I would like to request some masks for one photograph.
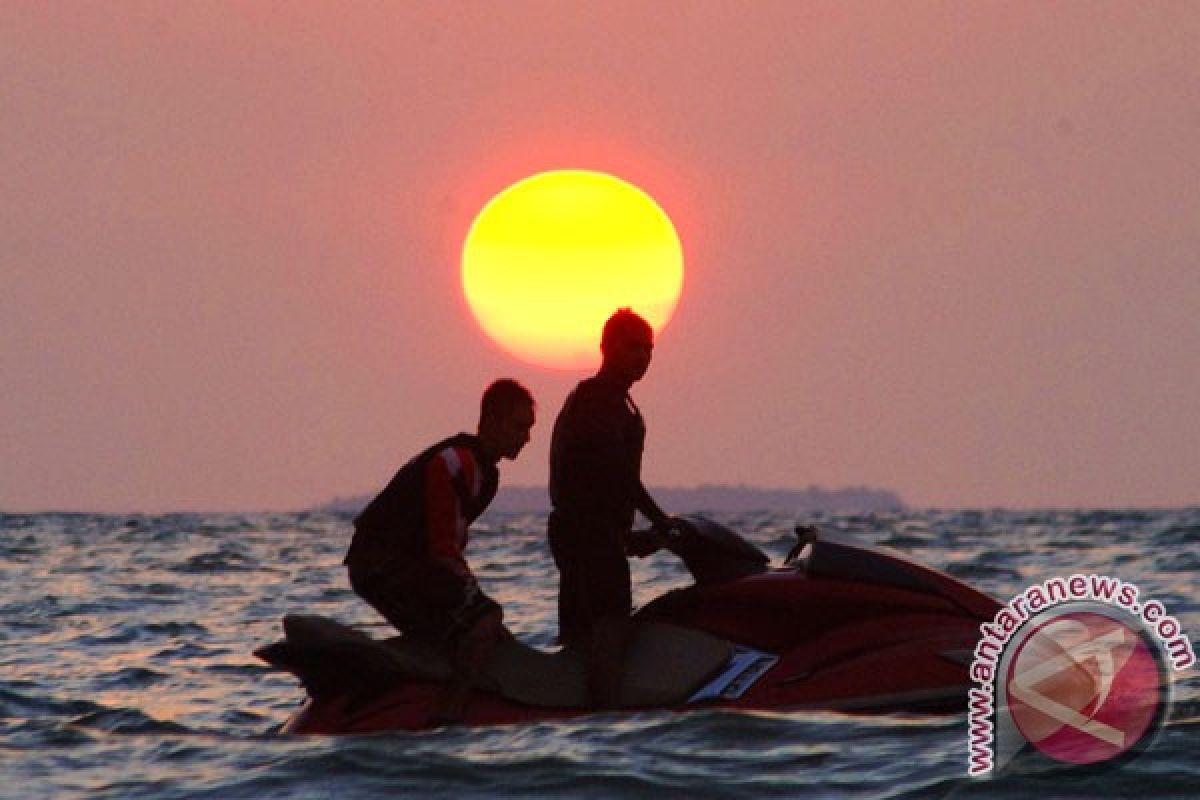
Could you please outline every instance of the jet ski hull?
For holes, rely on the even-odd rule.
[[[710,708],[764,711],[829,710],[851,713],[954,712],[966,709],[970,663],[981,623],[991,619],[1000,605],[993,599],[956,580],[895,553],[834,537],[816,544],[808,555],[781,568],[767,569],[667,593],[634,615],[645,631],[661,625],[703,639],[670,645],[677,648],[702,647],[707,640],[728,645],[727,655],[704,655],[716,667],[683,679],[676,696],[648,693],[622,709],[686,711]],[[306,703],[283,727],[289,733],[335,734],[427,729],[445,683],[434,677],[400,674],[342,687],[320,684],[310,670],[282,650],[260,649],[259,656],[300,676],[311,693]],[[563,706],[516,700],[493,687],[474,691],[462,724],[484,726],[564,719],[595,712],[581,702]],[[641,673],[652,672],[661,653],[642,658]],[[524,669],[537,671],[552,656],[525,648],[544,660]],[[354,665],[338,662],[333,669],[353,674]],[[663,672],[674,673],[679,669],[664,661]]]
[[[969,682],[965,665],[937,653],[961,651],[968,638],[944,633],[916,641],[899,643],[876,650],[866,650],[822,668],[811,653],[794,654],[779,660],[738,697],[717,696],[660,707],[626,707],[620,711],[659,710],[682,712],[710,709],[779,712],[826,710],[860,714],[905,712],[922,713],[955,713],[965,710]],[[317,700],[311,697],[284,725],[283,732],[299,734],[354,734],[434,728],[430,716],[444,685],[430,681],[403,681],[367,700],[349,694]],[[475,691],[462,724],[466,726],[490,726],[560,720],[597,712],[582,707],[550,708],[520,704],[486,690]]]

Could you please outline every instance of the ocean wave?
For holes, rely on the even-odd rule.
[[[1200,553],[1190,549],[1190,551],[1161,554],[1154,559],[1155,569],[1161,572],[1174,573],[1200,573]]]
[[[259,567],[258,560],[236,551],[220,550],[195,555],[187,559],[184,563],[169,567],[172,571],[188,574],[202,574],[247,571],[253,571]]]
[[[82,715],[102,709],[103,707],[91,701],[45,695],[45,689],[28,680],[5,682],[0,688],[0,718],[14,718],[23,719]]]
[[[208,629],[198,623],[185,621],[145,622],[132,621],[115,623],[102,633],[91,632],[76,637],[72,642],[77,646],[84,648],[104,647],[137,642],[147,642],[163,639],[198,638],[208,634]],[[134,606],[126,606],[115,610],[122,611],[134,611]]]
[[[101,708],[76,717],[70,720],[69,724],[78,727],[99,730],[109,733],[132,734],[184,734],[193,732],[188,728],[175,722],[157,720],[134,708]]]
[[[1020,584],[1023,579],[1023,573],[1018,569],[1004,566],[972,563],[954,563],[946,566],[945,570],[948,574],[968,582],[987,580],[1000,580],[1015,585]]]
[[[136,689],[145,688],[163,682],[170,677],[168,673],[143,667],[126,667],[110,673],[100,674],[93,679],[93,686],[98,690],[125,689]]]
[[[1200,525],[1189,525],[1187,526],[1173,526],[1152,535],[1153,544],[1157,547],[1169,547],[1187,545],[1200,544]]]

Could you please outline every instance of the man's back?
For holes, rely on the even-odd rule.
[[[603,376],[596,376],[580,382],[568,397],[555,422],[550,453],[549,494],[556,510],[572,514],[597,515],[623,525],[631,524],[638,496],[640,470],[645,434],[643,419],[622,385]]]

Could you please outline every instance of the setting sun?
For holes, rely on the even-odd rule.
[[[486,334],[504,349],[526,361],[553,368],[586,368],[599,362],[599,333],[607,317],[618,308],[629,307],[644,317],[658,333],[667,323],[678,301],[683,281],[683,250],[671,220],[650,196],[631,184],[604,173],[576,170],[539,173],[516,183],[496,195],[477,215],[463,244],[462,277],[466,301]]]

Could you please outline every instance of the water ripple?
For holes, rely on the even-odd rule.
[[[835,714],[659,713],[591,716],[569,721],[496,728],[337,738],[280,736],[277,728],[303,699],[295,679],[254,661],[249,652],[276,637],[281,614],[299,610],[321,612],[385,636],[389,628],[348,590],[340,560],[349,537],[345,514],[0,515],[0,759],[15,751],[0,797],[170,798],[347,797],[610,797],[660,794],[701,797],[856,797],[1185,796],[1200,779],[1195,757],[1200,679],[1186,676],[1175,683],[1173,715],[1152,752],[1099,783],[1055,784],[1031,775],[977,783],[964,777],[965,721],[960,717],[851,717]],[[899,549],[1004,598],[1047,576],[1075,571],[1107,571],[1138,584],[1143,596],[1161,600],[1194,637],[1200,629],[1200,605],[1194,593],[1200,508],[1171,511],[933,511],[896,514],[791,516],[766,514],[717,516],[745,533],[778,563],[793,543],[792,526],[803,521]],[[555,634],[555,577],[545,542],[544,515],[492,515],[473,535],[470,554],[485,587],[504,603],[511,627],[526,640],[545,647]],[[637,603],[688,581],[672,556],[660,554],[633,562]]]
[[[90,712],[72,719],[69,724],[79,727],[100,730],[112,733],[137,734],[149,734],[188,733],[190,729],[178,724],[154,719],[136,709],[128,708],[108,709],[106,708]]]

